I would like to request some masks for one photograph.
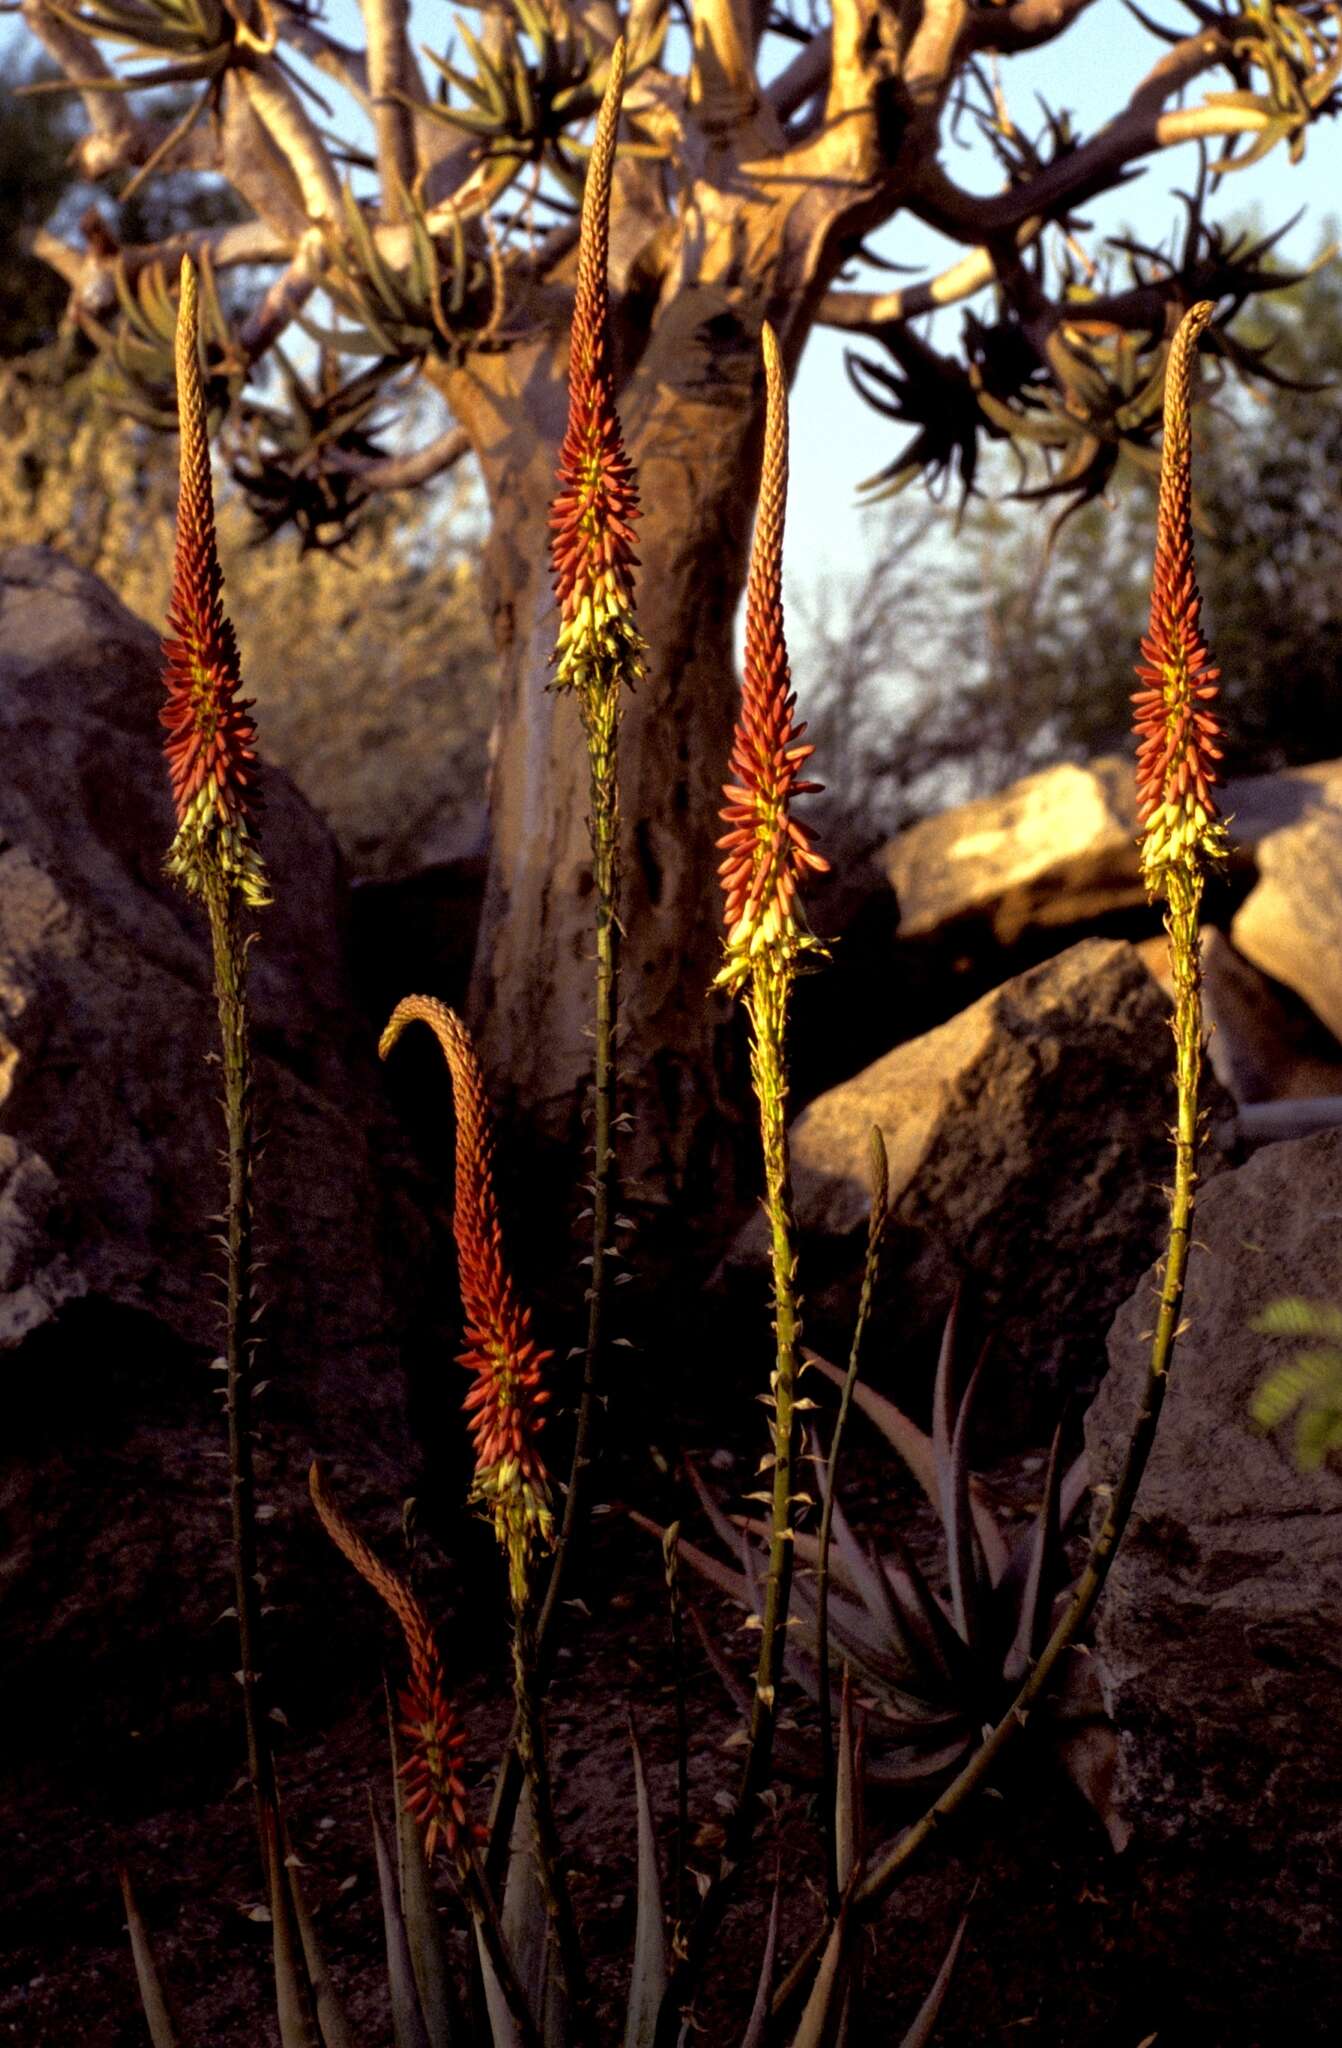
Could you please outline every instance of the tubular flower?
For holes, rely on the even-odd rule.
[[[1221,754],[1219,725],[1212,709],[1220,671],[1214,665],[1201,628],[1201,601],[1195,577],[1192,534],[1190,466],[1190,393],[1192,361],[1197,341],[1213,317],[1214,305],[1204,300],[1186,312],[1171,344],[1166,374],[1157,534],[1149,624],[1136,673],[1144,687],[1133,694],[1135,731],[1138,739],[1137,782],[1138,819],[1144,830],[1140,861],[1149,896],[1164,892],[1171,867],[1196,868],[1200,856],[1214,862],[1226,854],[1225,832],[1212,791]]]
[[[624,39],[615,44],[585,182],[570,349],[568,422],[557,469],[558,489],[550,511],[552,566],[561,618],[555,656],[555,688],[576,687],[582,693],[607,690],[625,680],[632,686],[642,677],[644,648],[633,614],[634,525],[638,515],[638,493],[615,407],[608,354],[608,270],[611,181],[625,70]]]
[[[314,1461],[309,1472],[310,1494],[321,1522],[337,1547],[387,1604],[402,1627],[410,1662],[410,1683],[399,1696],[400,1727],[409,1749],[400,1770],[406,1807],[423,1831],[426,1855],[431,1859],[439,1839],[459,1861],[471,1839],[461,1761],[466,1737],[446,1691],[441,1659],[431,1625],[414,1593],[398,1575],[385,1566],[325,1492],[319,1466]]]
[[[468,1032],[456,1014],[436,999],[412,995],[397,1005],[378,1047],[385,1058],[408,1022],[420,1020],[434,1031],[450,1069],[456,1113],[454,1227],[465,1328],[460,1362],[476,1376],[465,1403],[477,1459],[473,1494],[492,1514],[498,1539],[508,1556],[514,1594],[524,1593],[531,1555],[538,1544],[548,1547],[554,1537],[548,1478],[536,1447],[550,1393],[542,1372],[552,1353],[540,1350],[528,1333],[531,1310],[522,1308],[504,1262],[492,1169],[493,1139],[483,1072]]]
[[[794,962],[800,952],[821,950],[801,914],[796,892],[808,871],[827,872],[830,863],[812,848],[809,829],[789,815],[793,798],[823,787],[801,778],[802,765],[815,750],[804,740],[805,724],[796,722],[782,610],[782,551],[788,467],[786,390],[776,336],[767,324],[762,336],[766,378],[766,418],[763,469],[747,591],[747,617],[742,699],[730,759],[731,780],[723,787],[728,805],[719,813],[730,829],[716,844],[725,853],[718,869],[725,897],[726,960],[714,983],[735,992],[742,986],[756,960],[767,951]]]
[[[211,873],[219,876],[255,908],[270,901],[266,874],[251,832],[256,729],[248,701],[240,696],[240,664],[234,630],[221,609],[222,576],[217,555],[206,410],[198,354],[197,276],[189,258],[183,258],[175,353],[180,435],[180,489],[171,596],[164,640],[166,703],[159,715],[168,735],[165,745],[178,824],[166,867],[193,894],[201,894]]]

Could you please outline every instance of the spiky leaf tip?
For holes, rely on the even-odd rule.
[[[620,38],[614,49],[585,182],[570,349],[568,419],[557,470],[558,488],[550,510],[552,570],[560,612],[554,687],[586,689],[635,684],[643,677],[645,646],[635,624],[633,606],[634,530],[640,509],[635,474],[625,447],[615,403],[609,353],[609,217],[615,148],[625,73],[625,44]]]
[[[166,701],[160,713],[178,825],[167,861],[168,871],[193,894],[202,894],[213,874],[255,908],[271,901],[266,874],[255,840],[255,730],[250,701],[242,697],[237,639],[222,606],[223,579],[218,560],[205,399],[199,359],[198,289],[194,265],[183,257],[175,350],[180,439],[180,487],[171,594],[163,646]]]
[[[761,483],[747,588],[747,614],[742,696],[730,760],[731,779],[724,786],[727,805],[719,814],[730,829],[716,842],[724,856],[718,868],[725,899],[726,959],[714,985],[739,990],[762,952],[793,960],[803,950],[820,950],[801,913],[797,890],[809,872],[827,872],[830,863],[813,848],[811,831],[791,814],[795,798],[823,787],[802,777],[803,765],[814,751],[795,715],[782,605],[783,538],[788,472],[788,430],[786,389],[777,337],[767,323],[761,336],[766,380],[766,423]]]
[[[515,1594],[523,1590],[532,1553],[554,1540],[549,1479],[539,1453],[539,1439],[550,1397],[544,1370],[553,1353],[540,1349],[530,1333],[531,1310],[523,1307],[505,1262],[493,1176],[494,1137],[483,1071],[467,1028],[452,1010],[435,998],[411,995],[398,1004],[383,1034],[379,1050],[385,1058],[408,1022],[423,1021],[435,1034],[448,1065],[456,1113],[454,1227],[465,1330],[459,1362],[476,1376],[465,1399],[476,1456],[474,1496],[489,1512],[509,1561]]]
[[[1213,303],[1202,300],[1183,316],[1170,348],[1166,373],[1157,532],[1149,623],[1136,673],[1144,687],[1133,694],[1137,757],[1137,809],[1143,832],[1140,863],[1149,896],[1165,893],[1170,868],[1198,872],[1204,862],[1218,862],[1226,853],[1226,836],[1213,792],[1222,751],[1220,728],[1213,708],[1219,680],[1201,625],[1201,599],[1196,580],[1192,528],[1190,407],[1192,364],[1197,342],[1213,317]]]

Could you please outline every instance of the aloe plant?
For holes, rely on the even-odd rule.
[[[915,1480],[940,1518],[945,1569],[934,1580],[898,1536],[883,1556],[860,1542],[829,1483],[829,1463],[816,1444],[812,1453],[835,1541],[827,1632],[828,1685],[821,1682],[819,1589],[813,1574],[821,1556],[819,1537],[799,1528],[794,1537],[800,1571],[794,1585],[795,1626],[789,1636],[788,1672],[817,1703],[848,1669],[861,1684],[873,1715],[868,1777],[873,1784],[914,1786],[950,1773],[979,1741],[984,1722],[995,1719],[1047,1641],[1067,1572],[1062,1537],[1085,1496],[1089,1480],[1083,1456],[1063,1472],[1055,1435],[1037,1513],[1014,1541],[999,1524],[969,1463],[969,1443],[985,1359],[966,1374],[958,1302],[948,1314],[938,1359],[930,1437],[884,1396],[857,1382],[852,1397]],[[686,1467],[710,1523],[733,1565],[680,1538],[683,1562],[748,1611],[758,1611],[766,1531],[758,1516],[727,1517],[692,1464]],[[842,1388],[846,1377],[812,1351],[806,1354],[809,1370]],[[787,1760],[809,1772],[818,1768],[795,1741]]]

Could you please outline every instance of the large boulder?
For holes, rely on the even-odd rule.
[[[1204,1012],[1211,1068],[1238,1105],[1342,1095],[1342,1049],[1300,999],[1252,965],[1218,928],[1207,924],[1201,931]],[[1173,984],[1167,939],[1162,935],[1141,941],[1137,949],[1158,981],[1172,996]]]
[[[48,1725],[101,1707],[88,1675],[95,1655],[106,1711],[143,1726],[174,1659],[199,1656],[199,1632],[224,1603],[222,1485],[202,1485],[222,1447],[208,1364],[219,1343],[217,1217],[223,1193],[211,970],[203,917],[162,874],[172,821],[157,720],[160,660],[156,636],[96,581],[42,548],[18,548],[0,558],[0,1332],[7,1353],[7,1441],[20,1459],[0,1481],[7,1508],[0,1625],[12,1643],[25,1638],[25,1682],[10,1695]],[[352,1008],[342,960],[343,879],[331,835],[283,774],[266,773],[263,839],[277,894],[252,953],[258,1110],[266,1148],[258,1183],[258,1241],[265,1263],[263,1480],[277,1511],[276,1533],[306,1521],[299,1488],[309,1447],[348,1453],[371,1483],[390,1490],[406,1471],[395,1271],[387,1262],[406,1218],[389,1215],[378,1168],[398,1155],[381,1102],[371,1035]],[[274,1598],[294,1592],[281,1573]]]
[[[851,1306],[867,1226],[869,1130],[881,1126],[889,1155],[893,1228],[884,1265],[872,1360],[935,1329],[958,1278],[969,1277],[996,1340],[987,1409],[1014,1434],[1036,1430],[1066,1393],[1089,1396],[1099,1376],[1103,1332],[1160,1244],[1173,1096],[1167,1000],[1132,946],[1093,938],[1000,986],[947,1023],[899,1047],[809,1105],[792,1127],[791,1143],[805,1286],[829,1343]],[[756,1217],[735,1242],[730,1265],[760,1267],[768,1257],[763,1219]],[[1220,1115],[1230,1108],[1212,1080],[1208,1098]]]
[[[1146,902],[1139,873],[1133,768],[1131,758],[1113,754],[1083,765],[1063,763],[1024,778],[1005,789],[926,818],[888,842],[876,858],[898,899],[900,940],[943,940],[1011,948],[1029,933],[1063,932],[1140,908]],[[1320,820],[1335,828],[1342,814],[1342,762],[1327,762],[1233,780],[1222,794],[1238,868],[1278,876],[1277,888],[1293,888],[1296,873],[1308,888],[1310,827]],[[1272,923],[1273,900],[1267,899],[1248,919],[1255,931]],[[1296,983],[1245,945],[1241,950],[1280,980]]]
[[[1012,946],[1028,927],[1077,925],[1105,912],[1138,906],[1144,899],[1136,855],[1137,828],[1132,765],[1114,755],[1085,765],[1061,764],[1021,780],[1005,790],[927,818],[899,835],[884,848],[880,862],[898,898],[900,938],[924,938],[952,927],[976,925],[989,931],[997,945]]]
[[[1256,820],[1250,811],[1249,823],[1256,831],[1258,881],[1234,917],[1231,933],[1235,946],[1253,965],[1300,996],[1335,1039],[1342,1039],[1342,967],[1336,938],[1342,916],[1342,764],[1330,763],[1269,778],[1277,807]]]
[[[1275,2040],[1274,2011],[1282,1985],[1290,1983],[1293,2013],[1314,2009],[1320,2025],[1308,2040],[1335,2040],[1339,2010],[1337,1960],[1342,1948],[1342,1715],[1342,1476],[1296,1469],[1290,1437],[1263,1436],[1250,1422],[1250,1400],[1264,1373],[1292,1357],[1291,1345],[1255,1334],[1252,1322],[1272,1299],[1291,1294],[1335,1304],[1342,1299],[1342,1132],[1266,1148],[1207,1187],[1199,1203],[1181,1339],[1151,1459],[1098,1615],[1097,1644],[1101,1685],[1120,1737],[1116,1799],[1145,1870],[1151,1957],[1174,1963],[1206,2015],[1208,2040]],[[1109,1343],[1110,1370],[1085,1425],[1093,1472],[1112,1483],[1120,1466],[1146,1366],[1156,1273],[1150,1272],[1116,1320]]]

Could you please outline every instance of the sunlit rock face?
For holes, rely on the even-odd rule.
[[[1175,1967],[1216,2040],[1256,2023],[1271,2040],[1274,2002],[1286,1982],[1299,2009],[1318,2013],[1321,2040],[1335,2038],[1342,1893],[1342,1719],[1337,1712],[1342,1634],[1342,1475],[1297,1470],[1291,1436],[1263,1436],[1250,1421],[1250,1401],[1262,1377],[1299,1347],[1254,1333],[1252,1323],[1270,1301],[1286,1295],[1342,1303],[1342,1132],[1265,1148],[1206,1187],[1199,1203],[1181,1339],[1157,1438],[1130,1527],[1099,1610],[1096,1646],[1101,1687],[1120,1736],[1117,1806],[1132,1830],[1130,1854],[1149,1867],[1145,1911],[1154,1967]],[[1086,1437],[1095,1478],[1112,1483],[1119,1470],[1146,1368],[1156,1277],[1152,1270],[1117,1317],[1109,1342],[1110,1370],[1086,1420]]]
[[[842,1330],[856,1290],[866,1229],[869,1133],[878,1123],[888,1143],[892,1223],[868,1360],[878,1378],[894,1358],[900,1373],[936,1333],[956,1281],[966,1281],[994,1343],[985,1386],[985,1413],[999,1433],[1023,1439],[1050,1422],[1064,1398],[1088,1398],[1100,1374],[1103,1338],[1114,1313],[1159,1247],[1166,1209],[1172,1091],[1168,1000],[1132,946],[1092,938],[1002,985],[939,1028],[899,1047],[806,1107],[790,1131],[804,1291],[814,1307],[814,1328]],[[763,1266],[767,1249],[762,1219],[756,1218],[736,1240],[727,1270]],[[1229,1104],[1211,1075],[1206,1098],[1216,1120],[1228,1113]],[[1220,1162],[1214,1142],[1204,1161],[1208,1172]]]
[[[1029,928],[1075,925],[1110,911],[1138,906],[1144,899],[1136,847],[1137,823],[1131,762],[1108,756],[1083,767],[1061,764],[1018,782],[1002,792],[930,817],[892,840],[879,858],[899,901],[901,939],[925,938],[962,923],[988,927],[997,944],[1012,946]]]

